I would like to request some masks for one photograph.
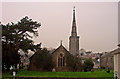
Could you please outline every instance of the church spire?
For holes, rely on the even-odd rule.
[[[75,7],[74,5],[73,12],[73,19],[72,26],[72,30],[71,35],[73,36],[77,36],[76,28],[76,24],[75,15]]]
[[[76,25],[75,12],[75,6],[73,9],[73,15],[72,28],[71,36],[69,38],[69,52],[74,55],[78,56],[79,54],[79,36],[77,36],[77,32],[76,29],[77,31]]]

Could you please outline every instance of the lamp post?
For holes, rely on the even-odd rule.
[[[101,63],[100,58],[101,56],[99,52],[98,55],[99,60],[98,58],[99,66],[99,70],[101,68],[100,65],[100,61]]]

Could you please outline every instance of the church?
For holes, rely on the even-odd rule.
[[[63,45],[61,40],[61,42],[60,46],[54,51],[50,54],[52,54],[52,60],[55,64],[55,69],[54,67],[55,71],[59,72],[64,71],[70,71],[68,67],[67,68],[66,59],[66,55],[71,54],[75,56],[79,56],[79,36],[77,36],[77,29],[76,25],[75,12],[75,6],[73,9],[73,14],[72,27],[71,36],[69,38],[69,52]],[[36,70],[35,66],[34,68],[32,68],[33,64],[30,64],[31,68],[30,70],[34,70],[35,69]],[[31,59],[30,57],[30,62],[32,59],[33,57],[34,59],[34,54]]]
[[[76,20],[75,17],[75,8],[74,6],[73,12],[73,16],[72,27],[71,36],[69,38],[69,50],[68,52],[66,48],[65,50],[65,48],[62,44],[61,42],[61,44],[52,54],[53,61],[56,63],[56,68],[55,66],[56,71],[69,71],[69,70],[66,65],[66,61],[65,63],[66,58],[65,57],[67,56],[64,56],[68,54],[66,53],[71,54],[75,56],[78,56],[79,54],[79,36],[77,36]]]

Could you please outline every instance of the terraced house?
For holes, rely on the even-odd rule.
[[[109,68],[113,70],[114,68],[114,52],[110,51],[112,52],[107,52],[101,56],[100,61],[101,68],[102,67]]]

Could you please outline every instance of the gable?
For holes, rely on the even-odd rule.
[[[57,54],[64,53],[62,54],[70,53],[66,50],[68,49],[64,49],[66,48],[62,46],[64,45],[60,45],[53,53],[52,51],[52,55]]]

